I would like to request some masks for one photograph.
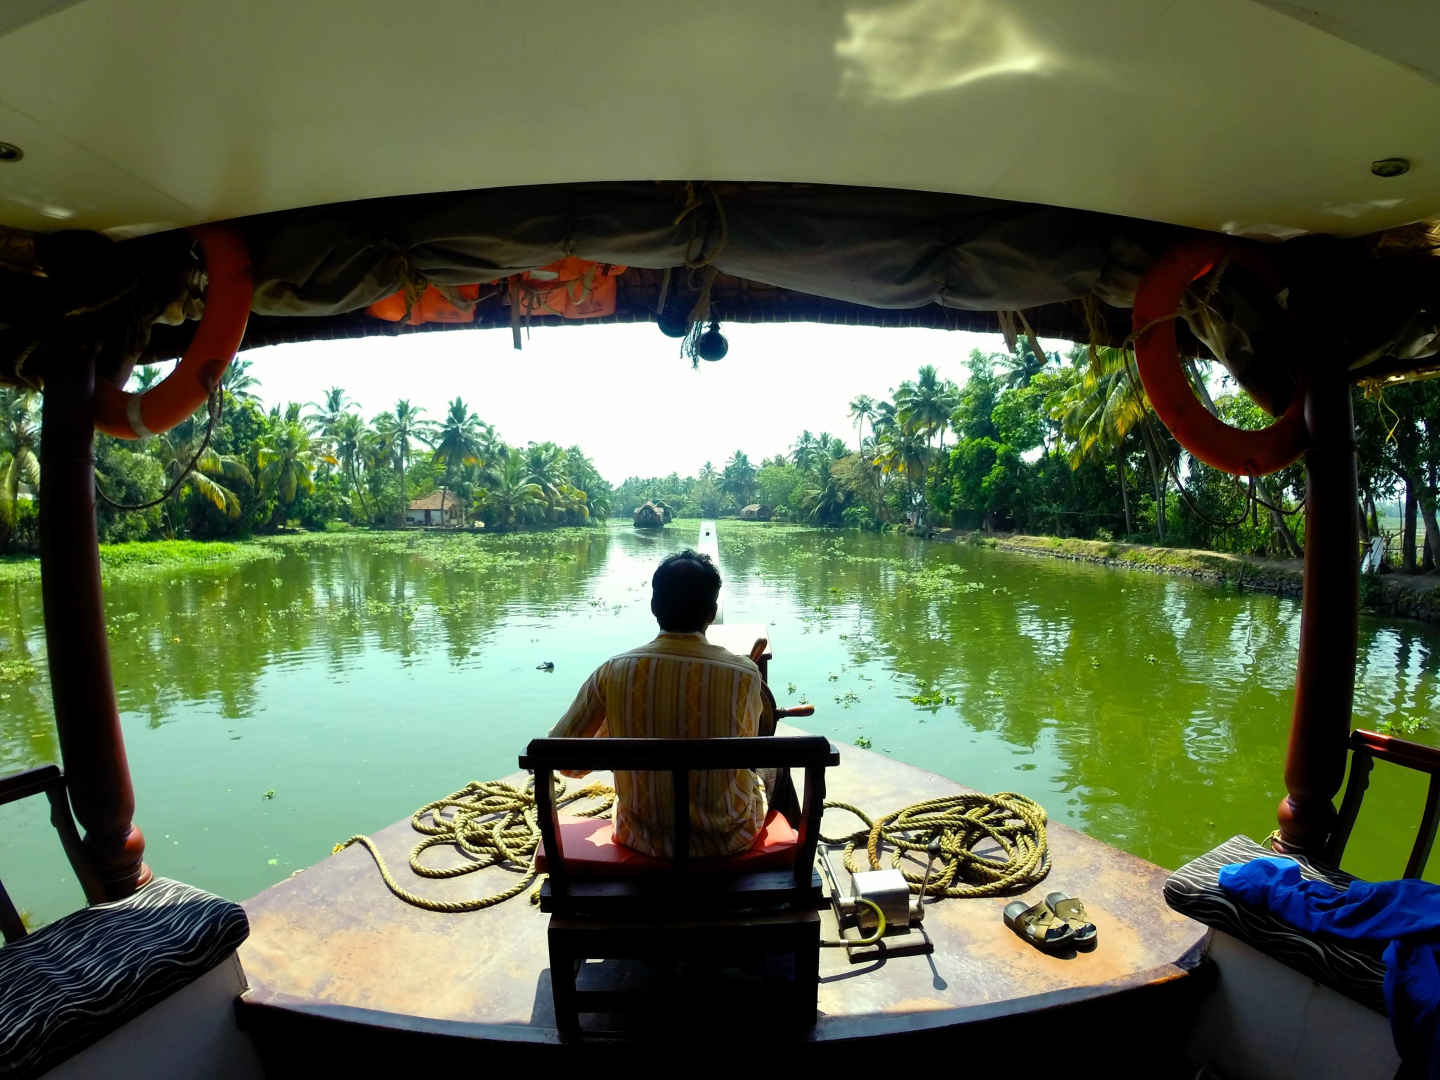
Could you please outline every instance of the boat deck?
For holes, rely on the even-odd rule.
[[[387,891],[368,852],[355,845],[245,902],[253,933],[239,952],[250,984],[241,1013],[283,1015],[284,1022],[327,1021],[363,1028],[520,1045],[557,1045],[563,1041],[554,1026],[544,916],[524,895],[475,913],[442,914],[406,905]],[[1054,866],[1047,879],[1021,897],[1032,903],[1058,888],[1083,897],[1099,932],[1098,949],[1066,958],[1043,954],[1019,939],[1002,921],[1002,909],[1014,897],[936,901],[927,907],[925,928],[934,945],[933,954],[883,955],[853,963],[843,949],[822,949],[818,1022],[805,1037],[816,1044],[923,1033],[1108,1002],[1132,1016],[1137,993],[1154,996],[1187,981],[1198,965],[1205,927],[1169,910],[1160,894],[1166,871],[1064,826],[1052,824],[1048,833]],[[930,797],[965,790],[952,781],[868,751],[844,747],[840,765],[828,772],[829,796],[881,813]],[[408,853],[418,838],[406,819],[373,836],[400,884],[423,895],[452,900],[483,894],[515,881],[513,875],[493,868],[451,881],[420,879],[408,869]],[[828,811],[825,833],[842,833],[857,826],[848,813]],[[837,930],[827,909],[821,932],[833,938]]]

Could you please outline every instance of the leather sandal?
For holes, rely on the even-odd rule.
[[[1005,923],[1021,937],[1036,947],[1046,951],[1057,951],[1071,946],[1074,932],[1066,922],[1055,914],[1045,901],[1029,907],[1023,901],[1017,900],[1006,906],[1003,913]]]
[[[1069,928],[1072,934],[1071,942],[1077,949],[1088,950],[1096,947],[1098,930],[1089,917],[1083,902],[1079,899],[1057,891],[1047,895],[1045,902],[1050,911]]]

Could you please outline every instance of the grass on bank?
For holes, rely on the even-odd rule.
[[[172,573],[230,573],[252,562],[281,559],[291,552],[361,543],[375,549],[399,552],[408,551],[447,569],[465,570],[486,568],[498,564],[521,564],[537,558],[536,545],[551,545],[558,540],[575,540],[596,533],[592,527],[566,527],[533,532],[497,533],[435,533],[357,528],[284,534],[233,541],[163,540],[99,545],[102,576],[106,582],[134,581]],[[37,555],[19,555],[0,558],[0,584],[40,581],[40,564]]]

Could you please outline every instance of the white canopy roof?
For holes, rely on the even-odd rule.
[[[10,0],[0,12],[0,138],[24,149],[23,160],[0,166],[0,224],[45,229],[80,226],[133,233],[288,208],[396,194],[569,181],[697,178],[818,182],[946,191],[1084,208],[1250,235],[1361,234],[1440,213],[1440,5],[1430,0],[1308,0],[1305,6],[1250,0],[1009,0],[766,0],[503,3],[439,0],[410,5],[359,0],[203,0]],[[1412,170],[1389,180],[1371,175],[1372,160],[1407,157]]]

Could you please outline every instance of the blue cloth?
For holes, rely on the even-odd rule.
[[[1385,945],[1386,976],[1384,990],[1397,1050],[1408,1066],[1421,1066],[1432,1080],[1440,1080],[1440,886],[1414,879],[1370,883],[1356,880],[1344,891],[1324,882],[1304,879],[1295,861],[1278,857],[1225,866],[1218,872],[1221,889],[1248,905],[1264,909],[1298,930],[1359,942]]]

